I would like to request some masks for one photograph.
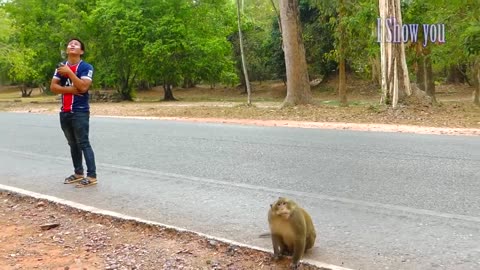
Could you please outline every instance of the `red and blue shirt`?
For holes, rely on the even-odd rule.
[[[88,91],[80,95],[68,94],[62,94],[62,103],[61,112],[89,112],[90,107],[89,104],[89,93]],[[71,65],[67,62],[64,63],[73,71],[75,75],[81,79],[93,80],[93,68],[91,64],[81,61],[75,65]],[[61,75],[55,71],[54,78],[60,79],[60,86],[73,86],[73,82],[67,77]]]

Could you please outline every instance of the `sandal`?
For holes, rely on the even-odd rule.
[[[83,180],[84,179],[83,175],[79,175],[73,174],[68,177],[66,179],[65,177],[64,184],[70,184],[79,182]]]
[[[81,180],[75,187],[80,188],[87,187],[92,185],[96,185],[97,183],[97,179],[95,178],[90,177],[86,177],[82,179]]]

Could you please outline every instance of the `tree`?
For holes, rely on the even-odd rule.
[[[145,17],[150,19],[150,30],[147,41],[143,51],[145,58],[143,62],[143,74],[147,79],[161,82],[165,91],[164,100],[174,100],[172,86],[178,85],[185,82],[198,82],[202,81],[208,83],[212,86],[219,82],[232,84],[237,80],[231,55],[231,46],[226,37],[235,30],[234,5],[228,1],[203,1],[171,0],[166,2],[153,1]]]
[[[11,81],[19,85],[22,97],[29,97],[34,89],[40,82],[41,77],[38,72],[33,68],[35,60],[35,53],[32,49],[21,47],[23,48],[11,48],[6,56],[4,60],[7,64],[8,70],[8,76]]]
[[[137,1],[120,1],[118,0],[112,1],[101,0],[97,2],[96,9],[92,12],[90,21],[93,36],[90,45],[96,49],[93,51],[96,62],[97,76],[105,82],[114,84],[117,91],[124,100],[133,100],[135,91],[134,86],[137,78],[143,67],[142,63],[143,59],[143,49],[146,43],[147,29],[143,16],[143,11],[140,7]]]
[[[475,105],[480,106],[480,56],[477,56],[475,67],[476,71],[476,89],[474,93],[474,96],[473,101]]]
[[[37,0],[17,0],[5,2],[4,8],[8,15],[14,23],[8,45],[10,51],[6,56],[9,60],[9,75],[15,77],[15,81],[21,85],[24,92],[22,95],[28,94],[30,88],[40,86],[45,87],[51,79],[54,71],[55,65],[61,58],[59,50],[59,43],[64,42],[69,38],[62,30],[60,20],[64,13],[58,11],[63,8],[68,4],[63,5],[55,1]],[[69,19],[73,26],[78,16],[73,15]],[[63,45],[60,48],[65,49]]]
[[[284,101],[283,105],[295,105],[312,103],[312,96],[310,86],[304,47],[302,37],[301,26],[299,20],[299,4],[298,0],[282,0],[280,3],[280,15],[282,28],[283,46],[285,55],[285,59],[287,83],[287,95]]]
[[[379,0],[380,20],[381,29],[380,40],[381,70],[381,82],[382,94],[381,103],[391,104],[394,109],[399,101],[403,101],[405,97],[411,95],[410,82],[408,70],[406,63],[405,51],[405,47],[403,42],[396,40],[392,40],[396,37],[391,33],[395,33],[395,25],[402,25],[402,17],[400,4],[400,0]],[[397,33],[396,38],[400,38]]]
[[[272,25],[273,25],[271,33],[269,38],[265,47],[267,58],[268,59],[265,64],[267,69],[272,75],[274,79],[281,79],[286,85],[286,78],[285,57],[283,49],[282,40],[282,35],[280,29],[279,20],[274,19]]]
[[[335,46],[338,39],[336,26],[338,13],[337,7],[333,1],[307,0],[299,0],[300,14],[300,19],[303,39],[306,55],[307,64],[310,80],[321,77],[325,78],[335,73],[338,68],[338,54]]]
[[[270,59],[269,43],[269,39],[272,29],[271,21],[274,14],[274,9],[270,1],[260,0],[249,0],[242,4],[241,10],[242,10],[241,16],[242,24],[241,30],[243,38],[242,41],[245,60],[248,65],[249,74],[248,75],[250,81],[262,81],[276,78],[267,65]],[[244,93],[248,93],[246,86],[242,64],[242,61],[238,31],[228,36],[233,46],[237,72],[240,77],[240,82],[244,89]]]
[[[435,95],[435,86],[432,61],[431,49],[422,45],[422,42],[418,42],[412,45],[416,48],[416,84],[420,90],[424,91],[426,95],[427,95],[432,99],[432,103],[437,103]]]
[[[478,16],[478,11],[480,8],[480,2],[475,0],[449,0],[451,1],[442,0],[442,3],[445,8],[435,10],[437,17],[448,18],[443,22],[449,26],[448,31],[453,38],[449,38],[446,43],[441,46],[435,46],[432,51],[436,61],[437,66],[443,67],[455,71],[455,73],[461,73],[457,76],[448,76],[452,78],[459,77],[467,83],[476,86],[473,101],[475,104],[479,104],[480,95],[478,87],[480,81],[478,77],[480,66],[480,19]],[[453,72],[450,71],[448,75],[452,75]]]
[[[472,31],[475,25],[479,23],[478,14],[480,7],[480,2],[473,0],[411,0],[406,5],[406,18],[410,20],[414,20],[422,19],[420,23],[437,25],[437,29],[442,26],[437,24],[441,22],[446,32],[441,34],[442,38],[438,38],[436,43],[431,42],[431,37],[423,37],[423,31],[419,31],[419,39],[427,40],[430,39],[426,46],[417,43],[416,46],[411,45],[415,54],[413,61],[416,65],[417,85],[435,100],[435,85],[434,74],[438,79],[441,75],[446,83],[467,83],[471,85],[476,79],[476,55],[471,44],[478,44],[479,40],[470,43],[468,37],[472,38],[475,36]]]
[[[426,36],[424,30],[418,32],[417,36],[410,36],[409,45],[410,51],[413,56],[411,60],[415,68],[416,86],[428,96],[433,104],[437,104],[435,93],[435,80],[434,76],[432,51],[437,44],[433,44],[430,42],[426,42],[429,40],[428,31]],[[425,11],[428,10],[434,10],[438,3],[436,2],[426,1],[412,1],[404,4],[404,16],[405,21],[420,23],[418,28],[421,30],[423,25],[435,25],[435,32],[437,32],[436,24],[437,20],[436,15]],[[420,17],[422,21],[418,21]]]
[[[243,73],[245,78],[245,82],[247,90],[247,104],[250,105],[251,103],[251,94],[250,83],[248,75],[248,72],[246,64],[245,56],[243,48],[243,39],[241,27],[241,15],[240,8],[241,10],[240,4],[240,0],[237,0],[237,8],[238,28],[238,32],[240,49],[242,64]]]
[[[347,106],[347,100],[346,77],[346,72],[345,68],[346,62],[345,58],[346,34],[345,23],[346,11],[345,0],[339,0],[339,24],[338,29],[339,35],[338,50],[339,72],[339,78],[338,91],[340,104],[343,106]]]
[[[3,6],[0,4],[0,83],[3,83],[8,80],[7,76],[8,70],[8,66],[7,57],[8,53],[11,48],[9,42],[13,31],[12,22],[8,17]]]
[[[474,22],[468,27],[463,35],[464,48],[469,56],[473,59],[472,72],[472,76],[474,79],[476,86],[474,93],[473,101],[475,105],[480,106],[480,21]]]

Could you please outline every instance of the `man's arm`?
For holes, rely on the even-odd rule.
[[[92,85],[92,80],[88,79],[84,79],[78,78],[73,72],[69,72],[67,76],[68,76],[79,93],[83,93],[87,92],[90,87],[91,83]]]
[[[61,86],[60,83],[60,79],[59,79],[55,77],[51,79],[50,89],[51,91],[56,94],[69,94],[67,93],[74,94],[79,94],[79,92],[76,87],[72,86]]]
[[[77,93],[83,93],[87,92],[92,82],[91,78],[79,78],[70,68],[65,65],[63,65],[57,69],[59,73],[69,78],[75,87],[78,91]]]

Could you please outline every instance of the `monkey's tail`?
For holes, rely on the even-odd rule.
[[[259,238],[270,238],[271,237],[271,233],[263,233],[259,235]]]

